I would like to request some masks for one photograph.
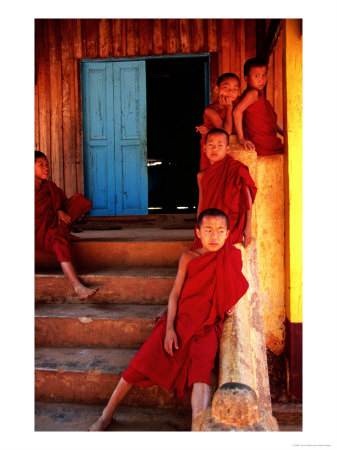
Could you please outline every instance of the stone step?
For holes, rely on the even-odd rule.
[[[119,406],[115,413],[113,422],[106,431],[189,431],[191,426],[191,415],[190,411],[155,408],[133,407]],[[100,415],[103,409],[102,405],[92,405],[61,403],[50,403],[36,402],[35,409],[35,431],[86,431],[91,424],[95,422]]]
[[[177,267],[180,256],[184,251],[190,248],[194,237],[193,230],[189,229],[185,230],[166,230],[154,228],[150,229],[144,228],[139,228],[135,229],[109,230],[88,230],[78,234],[82,241],[73,241],[72,246],[74,262],[77,269],[85,269],[115,267],[156,267],[160,266]],[[53,254],[47,253],[36,249],[35,254],[35,263],[37,268],[46,267],[60,267]]]
[[[49,402],[83,403],[88,404],[106,404],[112,392],[137,350],[133,349],[124,349],[52,348],[37,348],[35,354],[35,391],[36,401]],[[122,405],[167,408],[190,409],[190,399],[187,395],[181,399],[177,399],[166,391],[158,386],[143,388],[135,386],[127,395]]]
[[[35,331],[37,347],[122,347],[140,347],[151,333],[155,324],[154,315],[163,309],[163,305],[116,304],[37,304],[35,310]]]
[[[84,284],[88,286],[99,286],[99,290],[95,296],[85,300],[81,300],[81,303],[102,303],[100,302],[116,303],[167,304],[168,298],[173,284],[177,269],[172,267],[135,267],[133,268],[122,268],[94,269],[90,272],[86,271],[79,271],[79,275]],[[35,301],[46,303],[78,303],[79,301],[71,285],[65,278],[60,268],[56,269],[41,269],[36,272],[35,277]]]

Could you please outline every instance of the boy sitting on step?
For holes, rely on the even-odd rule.
[[[112,420],[115,409],[134,385],[148,387],[157,384],[180,397],[191,391],[192,419],[192,430],[194,420],[199,413],[208,407],[210,396],[211,373],[218,348],[224,317],[233,313],[232,308],[248,289],[248,283],[242,272],[241,251],[226,241],[229,232],[227,215],[218,209],[209,209],[199,215],[197,232],[203,246],[195,250],[188,250],[182,254],[173,288],[169,297],[167,314],[156,323],[152,333],[135,356],[122,376],[100,418],[90,427],[87,431],[103,431],[108,427]]]
[[[93,296],[97,291],[99,287],[89,288],[83,285],[78,278],[75,268],[72,262],[70,229],[72,225],[88,211],[89,211],[93,204],[81,194],[77,194],[68,199],[63,191],[59,188],[52,181],[48,181],[49,170],[49,166],[47,158],[45,154],[39,151],[35,151],[35,248],[54,253],[58,260],[65,275],[72,285],[76,293],[81,300]]]

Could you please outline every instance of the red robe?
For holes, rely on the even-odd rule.
[[[244,111],[243,122],[243,126],[245,137],[254,143],[257,154],[261,156],[265,156],[283,153],[283,144],[281,140],[277,135],[277,116],[270,102],[266,99],[264,95],[260,95],[258,100],[251,105]]]
[[[228,239],[232,244],[241,242],[245,221],[246,210],[250,209],[249,200],[246,190],[247,186],[250,190],[252,202],[254,202],[257,190],[254,182],[249,173],[247,166],[227,154],[224,159],[214,164],[204,172],[201,183],[203,194],[203,201],[201,206],[200,213],[209,208],[216,208],[226,213],[228,217],[230,233]],[[195,239],[191,248],[193,249],[202,247],[201,241],[197,236],[195,231]]]
[[[78,219],[91,209],[92,203],[81,194],[76,194],[68,199],[63,191],[53,182],[46,180],[42,182],[40,190],[35,193],[35,247],[42,250],[55,253],[56,257],[59,262],[72,261],[71,250],[71,241],[70,228]],[[71,222],[67,225],[62,220],[59,225],[57,212],[60,208],[71,217]]]
[[[178,304],[175,322],[175,329],[178,339],[179,350],[174,349],[173,357],[167,354],[164,348],[164,342],[166,331],[167,315],[156,324],[152,333],[135,356],[122,376],[129,383],[145,387],[157,384],[180,397],[189,390],[195,382],[203,382],[210,385],[210,377],[218,347],[225,311],[234,306],[247,290],[249,285],[242,272],[242,265],[241,252],[228,242],[218,252],[208,252],[190,261],[187,265],[187,274]]]

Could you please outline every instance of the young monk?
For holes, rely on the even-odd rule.
[[[233,128],[233,108],[238,102],[238,97],[240,93],[240,79],[233,73],[223,73],[218,79],[215,91],[217,97],[216,101],[209,105],[204,111],[203,115],[204,121],[203,125],[196,127],[196,130],[201,133],[201,139],[200,143],[201,147],[201,151],[200,170],[204,170],[210,166],[209,160],[206,157],[204,152],[205,138],[207,133],[214,128],[220,128],[225,130],[229,135],[236,132]]]
[[[198,219],[197,232],[203,245],[200,249],[187,251],[182,254],[173,288],[169,297],[167,314],[156,323],[152,333],[135,356],[121,378],[100,418],[90,427],[88,431],[101,431],[107,428],[112,420],[115,409],[134,384],[144,387],[156,384],[179,396],[191,390],[192,422],[200,412],[208,407],[210,396],[211,373],[217,351],[225,313],[232,314],[234,305],[245,293],[248,288],[248,283],[241,271],[242,267],[241,252],[226,241],[228,234],[228,218],[221,210],[211,209],[203,212]]]
[[[251,149],[256,151],[258,155],[265,156],[283,153],[283,144],[281,140],[277,135],[279,132],[283,137],[283,129],[277,121],[277,116],[271,104],[265,97],[265,88],[267,81],[267,64],[261,58],[252,58],[247,60],[244,66],[244,77],[247,84],[247,88],[242,95],[239,102],[233,111],[234,121],[239,141],[246,149]]]
[[[97,293],[98,287],[93,288],[89,288],[83,285],[78,278],[75,268],[72,262],[70,227],[92,207],[92,203],[81,194],[77,194],[67,199],[63,191],[59,188],[52,181],[48,181],[49,170],[49,166],[47,158],[42,152],[35,151],[35,248],[49,252],[53,252],[57,258],[65,275],[72,285],[76,293],[80,299],[85,299]]]
[[[225,212],[229,219],[229,242],[233,244],[242,242],[245,249],[251,243],[251,209],[256,195],[257,189],[247,167],[239,161],[235,160],[228,154],[229,150],[229,137],[226,131],[217,128],[210,131],[206,136],[204,152],[210,163],[210,167],[204,171],[198,172],[197,179],[199,190],[199,199],[197,211],[197,218],[203,210],[210,208],[217,208]],[[202,244],[196,232],[195,240],[191,249],[200,248]]]

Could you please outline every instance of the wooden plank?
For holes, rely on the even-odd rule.
[[[81,24],[82,20],[80,19],[73,19],[73,35],[74,43],[73,41],[74,53],[74,58],[79,59],[81,59],[83,55],[82,50],[82,29]]]
[[[111,20],[109,19],[100,19],[98,22],[98,41],[99,39],[98,47],[98,51],[99,57],[104,58],[106,58],[110,56],[112,52],[111,31]]]
[[[148,55],[152,53],[152,21],[149,19],[140,19],[139,22],[139,37],[140,45],[139,54],[144,56]]]
[[[61,44],[62,83],[62,123],[63,137],[62,135],[63,145],[64,175],[64,189],[68,197],[76,193],[76,176],[75,145],[75,136],[74,132],[75,128],[74,113],[75,106],[74,95],[73,44],[72,46],[73,38],[72,21],[61,20],[61,35],[62,39]]]
[[[237,74],[240,78],[241,82],[241,91],[242,93],[245,88],[244,77],[243,69],[246,58],[245,47],[246,43],[245,42],[245,19],[240,19],[241,26],[240,33],[241,34],[240,41],[240,68]]]
[[[218,23],[218,27],[219,31],[218,36],[219,60],[219,77],[223,73],[230,71],[230,24],[228,19],[220,19]]]
[[[216,98],[216,94],[214,93],[215,87],[216,87],[219,74],[219,70],[218,53],[215,52],[210,54],[210,81],[211,97],[210,101],[213,102]]]
[[[180,44],[181,52],[184,53],[191,53],[191,24],[189,19],[179,19],[179,28]]]
[[[234,63],[232,68],[232,72],[233,72],[238,76],[240,77],[241,61],[241,24],[242,26],[241,21],[240,19],[235,19],[234,23],[235,31],[235,46],[234,59]]]
[[[235,61],[236,51],[235,53],[236,47],[236,42],[235,37],[236,39],[235,26],[235,19],[230,19],[229,24],[229,30],[228,35],[229,33],[229,43],[230,61],[229,72],[235,72]]]
[[[139,55],[139,27],[138,20],[134,19],[125,19],[126,25],[126,52],[127,56],[135,56]]]
[[[211,52],[217,52],[218,48],[217,35],[217,28],[216,19],[207,19],[207,29],[208,47],[208,51]]]
[[[193,19],[191,20],[192,24],[192,37],[193,49],[194,53],[200,53],[204,51],[204,43],[205,39],[204,32],[204,24],[203,19]]]
[[[256,20],[254,19],[245,19],[245,37],[246,45],[245,50],[246,56],[246,60],[256,56]]]
[[[64,188],[63,163],[62,138],[62,107],[61,54],[61,45],[60,20],[52,20],[49,24],[49,35],[48,33],[49,45],[50,71],[50,87],[51,109],[51,156],[52,178],[55,183],[62,188]]]
[[[153,19],[153,44],[152,46],[153,54],[162,54],[163,52],[162,30],[162,21],[159,19]]]
[[[176,54],[179,48],[179,37],[178,24],[178,20],[176,19],[167,19],[166,24],[167,25],[166,30],[167,54]]]
[[[277,114],[278,118],[278,122],[283,126],[283,62],[283,45],[282,41],[283,37],[282,31],[275,46],[274,53],[274,108]]]
[[[74,102],[75,106],[74,115],[75,130],[74,128],[75,140],[75,150],[76,172],[76,192],[84,193],[83,166],[83,140],[82,107],[81,95],[80,78],[80,61],[75,59],[73,62],[74,70]]]
[[[274,107],[274,56],[272,53],[269,58],[268,71],[268,79],[266,91],[266,97]]]
[[[98,56],[98,23],[97,19],[84,19],[85,25],[85,33],[84,37],[86,44],[86,57],[89,58],[97,58]]]
[[[126,38],[125,33],[124,35],[125,29],[125,21],[121,19],[113,19],[112,22],[112,56],[115,57],[119,57],[123,56],[123,42],[125,42]]]

